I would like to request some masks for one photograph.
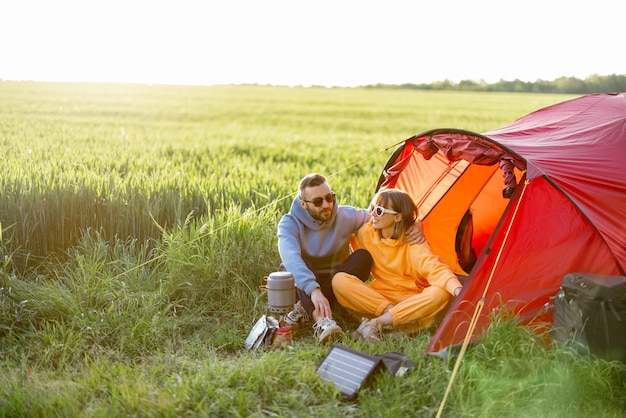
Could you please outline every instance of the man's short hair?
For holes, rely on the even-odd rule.
[[[317,173],[309,174],[302,179],[299,184],[299,188],[300,196],[302,196],[304,189],[321,185],[327,182],[327,178],[322,175]]]

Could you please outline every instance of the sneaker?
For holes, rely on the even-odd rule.
[[[299,300],[294,305],[294,309],[287,314],[285,318],[285,322],[291,326],[293,330],[300,329],[301,325],[309,321],[309,316]]]
[[[315,334],[318,338],[320,344],[324,344],[330,341],[335,341],[339,339],[343,336],[343,330],[339,327],[335,321],[327,317],[323,317],[318,320],[314,326]]]
[[[373,324],[366,318],[362,318],[360,326],[355,330],[352,334],[353,339],[358,340],[365,340],[371,342],[380,342],[380,338],[382,333],[382,329],[380,326]]]

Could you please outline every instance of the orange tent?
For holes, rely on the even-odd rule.
[[[505,306],[525,323],[552,323],[550,298],[556,294],[564,275],[571,272],[585,272],[609,275],[624,275],[626,266],[626,93],[588,95],[538,110],[497,130],[481,134],[455,129],[436,129],[413,136],[402,143],[390,158],[378,182],[377,189],[391,187],[403,189],[411,194],[419,208],[426,236],[434,252],[459,275],[464,277],[465,287],[453,303],[426,350],[432,352],[462,342],[471,329],[475,340],[488,325],[490,312]],[[515,187],[508,190],[513,195],[505,197],[506,171],[513,169]],[[476,254],[476,259],[466,260],[467,254]],[[474,327],[469,324],[479,310]]]

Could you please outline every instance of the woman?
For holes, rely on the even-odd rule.
[[[374,197],[370,210],[372,216],[370,222],[361,226],[351,243],[354,250],[362,248],[370,252],[373,259],[371,272],[374,279],[369,283],[365,283],[355,276],[342,272],[335,275],[332,280],[333,289],[339,303],[343,306],[364,316],[358,329],[353,333],[353,337],[374,342],[379,341],[384,328],[394,328],[406,331],[412,331],[428,327],[437,313],[441,311],[462,288],[457,276],[433,253],[426,242],[416,245],[408,245],[402,238],[407,227],[413,225],[417,217],[417,210],[413,201],[406,192],[396,189],[388,189],[380,192]]]

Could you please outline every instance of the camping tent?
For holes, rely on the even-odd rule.
[[[488,327],[490,314],[505,307],[525,323],[548,324],[552,323],[551,298],[557,293],[564,275],[571,272],[585,272],[609,275],[624,275],[626,267],[626,93],[587,95],[535,111],[499,129],[482,134],[456,129],[435,129],[413,136],[400,144],[388,161],[380,177],[377,188],[400,188],[410,193],[418,205],[426,236],[432,248],[465,282],[464,290],[453,302],[426,350],[434,352],[463,341],[470,330],[474,341]],[[473,317],[479,310],[479,315],[470,326]]]

